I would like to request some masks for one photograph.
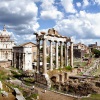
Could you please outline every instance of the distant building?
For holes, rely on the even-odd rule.
[[[73,47],[73,53],[74,57],[79,58],[85,57],[84,56],[85,54],[89,54],[90,51],[88,47],[85,45],[81,43],[77,43],[79,44],[74,44]]]
[[[89,47],[91,50],[94,49],[100,50],[100,46],[97,45],[97,41],[95,44],[89,44]]]
[[[12,52],[13,46],[15,46],[13,39],[12,41],[11,38],[4,25],[3,31],[0,32],[0,61],[5,61],[12,60]]]
[[[25,71],[26,70],[32,70],[33,68],[32,64],[35,60],[36,62],[37,52],[37,48],[36,44],[32,43],[33,42],[29,42],[18,46],[13,47],[13,66],[16,68],[21,69]]]

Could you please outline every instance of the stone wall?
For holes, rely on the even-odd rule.
[[[6,67],[4,68],[8,67],[11,67],[11,61],[0,61],[0,67]]]

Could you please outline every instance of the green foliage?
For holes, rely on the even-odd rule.
[[[4,80],[8,78],[8,76],[5,71],[1,70],[3,71],[0,71],[0,80]]]
[[[85,54],[85,57],[89,57],[89,54]]]
[[[32,94],[31,97],[34,97],[32,98],[37,99],[38,94]]]
[[[60,72],[62,68],[60,67],[58,69]]]
[[[48,55],[47,59],[47,63],[51,62],[50,61],[50,57]]]
[[[92,53],[95,54],[95,57],[100,57],[100,50],[94,49],[93,48]]]
[[[56,64],[56,61],[54,59],[53,63]]]
[[[93,94],[89,97],[87,98],[83,98],[80,100],[100,100],[100,94]]]
[[[68,66],[65,67],[67,71],[68,70],[72,70],[72,67],[68,65]]]

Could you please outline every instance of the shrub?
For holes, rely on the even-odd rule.
[[[67,71],[68,70],[72,70],[72,67],[68,65],[68,66],[65,67]]]

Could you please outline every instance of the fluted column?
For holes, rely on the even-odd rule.
[[[52,65],[53,60],[52,55],[53,55],[52,52],[52,41],[50,41],[50,70],[53,70],[53,63]]]
[[[70,66],[73,67],[73,42],[70,42]]]
[[[40,60],[40,40],[37,40],[37,65],[36,72],[38,73],[39,72]]]
[[[55,54],[56,58],[56,69],[58,69],[58,42],[56,40],[56,56]]]
[[[62,69],[63,67],[63,46],[62,42],[60,42],[61,50],[61,56],[60,59],[61,57],[60,61],[61,59],[60,63]]]
[[[46,50],[46,39],[44,39],[43,42],[43,74],[46,74],[47,72],[47,63]]]

